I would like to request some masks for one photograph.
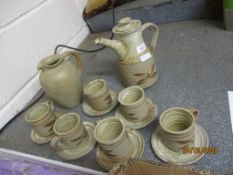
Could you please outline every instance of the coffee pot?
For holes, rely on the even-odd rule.
[[[155,24],[151,23],[146,23],[142,25],[141,21],[136,19],[132,19],[127,17],[120,20],[116,26],[112,30],[117,40],[113,40],[102,38],[97,38],[95,41],[96,44],[100,44],[109,47],[115,51],[119,57],[119,65],[120,73],[122,80],[123,84],[126,86],[136,85],[140,86],[144,88],[148,87],[155,83],[157,79],[157,70],[153,56],[153,52],[155,49],[157,41],[159,30]],[[146,28],[150,28],[153,30],[153,34],[150,47],[145,44],[142,33]]]

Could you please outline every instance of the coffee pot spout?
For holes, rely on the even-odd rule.
[[[99,44],[109,47],[115,51],[121,60],[123,60],[127,59],[128,53],[128,49],[122,42],[117,40],[113,40],[102,38],[98,38],[94,40],[95,44]]]

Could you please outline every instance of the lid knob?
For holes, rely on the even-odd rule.
[[[123,18],[117,22],[120,24],[124,24],[130,22],[132,19],[129,17],[125,17],[127,18]]]

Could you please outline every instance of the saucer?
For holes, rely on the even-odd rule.
[[[204,152],[203,154],[194,154],[196,153],[189,154],[185,154],[182,152],[178,153],[171,150],[164,145],[162,141],[163,140],[161,131],[161,127],[159,126],[153,133],[151,139],[152,147],[155,154],[161,159],[166,162],[177,165],[186,165],[191,164],[198,161],[199,160],[204,156]],[[202,148],[207,148],[209,144],[209,141],[208,136],[206,132],[202,127],[197,124],[196,123],[195,132],[195,139],[193,144],[191,147],[197,148],[195,147]]]
[[[88,136],[84,138],[80,144],[76,147],[75,148],[67,149],[56,151],[57,155],[66,160],[74,160],[82,157],[89,153],[94,147],[96,142],[93,135],[93,131],[95,126],[93,123],[87,122],[83,122],[83,123],[88,134]]]
[[[132,143],[132,151],[130,157],[127,159],[132,158],[140,158],[142,155],[144,151],[144,139],[143,137],[138,131],[134,130],[128,130],[128,134],[130,139],[131,139]],[[113,167],[119,163],[121,161],[113,161],[108,155],[104,154],[104,153],[99,145],[98,145],[96,149],[96,159],[99,166],[108,171]],[[124,161],[126,160],[121,160]]]
[[[45,136],[41,136],[33,129],[32,128],[30,135],[31,140],[35,143],[38,144],[44,144],[50,142],[51,140],[54,136],[54,134],[52,134],[48,136],[44,137]]]
[[[88,104],[86,100],[83,102],[82,107],[83,112],[89,116],[96,117],[106,114],[116,107],[118,103],[118,99],[117,98],[118,94],[116,92],[112,91],[110,91],[110,93],[112,101],[111,106],[106,109],[102,111],[98,111],[94,109]]]
[[[149,109],[147,117],[141,121],[131,121],[126,118],[128,117],[124,117],[124,115],[121,111],[120,107],[117,108],[115,115],[116,116],[122,119],[126,126],[130,128],[137,129],[143,128],[144,127],[151,123],[151,122],[155,120],[155,119],[158,114],[158,108],[156,104],[152,102],[148,97],[146,100],[146,103],[149,107]]]

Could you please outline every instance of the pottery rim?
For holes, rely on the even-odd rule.
[[[162,129],[168,133],[172,134],[176,134],[178,135],[186,133],[189,129],[190,131],[190,128],[194,127],[196,122],[194,114],[191,111],[191,110],[183,108],[177,107],[172,107],[174,108],[170,108],[166,110],[161,114],[160,118],[159,123]],[[165,116],[166,118],[166,114],[167,114],[174,111],[174,110],[178,111],[182,111],[188,113],[189,115],[190,117],[191,115],[192,120],[190,121],[191,125],[190,125],[186,128],[185,129],[180,131],[176,131],[168,129],[166,128],[168,127],[164,126],[163,121],[162,121]]]
[[[53,68],[60,64],[60,63],[64,61],[64,57],[63,59],[60,55],[52,55],[47,57],[46,57],[39,62],[41,63],[39,63],[37,68],[40,70],[48,68]]]
[[[30,123],[34,123],[38,122],[48,115],[48,114],[50,111],[50,107],[48,103],[42,103],[38,104],[34,106],[30,109],[29,110],[26,114],[25,116],[25,120]],[[44,113],[38,117],[36,116],[37,117],[32,116],[34,117],[30,117],[30,115],[39,115],[37,114],[32,114],[37,112],[35,111],[37,111],[39,107],[44,108],[41,110],[45,110],[41,112]]]
[[[117,25],[112,29],[112,32],[118,35],[118,36],[127,35],[133,33],[137,31],[141,28],[141,21],[136,19],[132,19],[129,17],[127,17],[119,20]]]
[[[94,80],[88,83],[85,87],[83,91],[86,96],[90,97],[94,97],[99,96],[100,92],[102,94],[106,91],[104,87],[106,87],[106,81],[103,79],[98,79]]]
[[[97,121],[97,124],[94,130],[94,136],[98,143],[99,142],[100,144],[111,145],[121,140],[124,135],[126,131],[124,123],[122,120],[116,117],[108,117],[110,118],[106,118],[99,121]],[[96,132],[103,131],[103,129],[99,127],[101,127],[111,125],[108,123],[113,121],[118,122],[121,126],[121,130],[116,137],[110,140],[103,140],[98,137],[101,137],[99,133]]]
[[[144,99],[145,101],[145,96],[144,91],[141,87],[137,86],[131,86],[127,88],[126,88],[119,93],[118,97],[118,101],[119,101],[121,105],[128,107],[130,107],[130,106],[143,103]],[[125,100],[130,93],[131,93],[134,92],[136,96],[136,101],[134,98],[133,100],[135,101],[130,100],[130,102],[125,102]],[[136,94],[135,92],[136,90]]]
[[[54,133],[59,136],[61,136],[69,134],[73,132],[80,124],[81,120],[80,121],[80,116],[78,114],[74,113],[67,113],[63,115],[58,118],[55,122],[53,128]],[[75,124],[70,127],[68,131],[60,132],[59,132],[57,128],[58,122],[59,124],[62,120],[63,122],[62,122],[63,124],[65,120],[66,122],[69,118],[70,119],[76,122],[75,123]]]

